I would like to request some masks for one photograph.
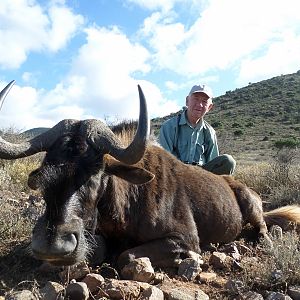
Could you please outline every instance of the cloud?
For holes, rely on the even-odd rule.
[[[168,114],[170,109],[175,111],[179,109],[175,102],[165,99],[156,85],[146,80],[138,79],[151,70],[149,63],[150,53],[140,44],[130,41],[127,36],[116,27],[108,28],[89,27],[85,30],[86,36],[86,43],[82,45],[77,54],[73,59],[68,73],[51,91],[31,89],[31,94],[26,93],[26,88],[14,87],[14,93],[8,95],[6,107],[1,113],[2,116],[11,116],[11,118],[1,118],[0,126],[8,125],[12,123],[26,128],[36,126],[39,121],[39,126],[52,126],[61,119],[70,118],[82,119],[93,118],[116,120],[125,119],[137,119],[139,112],[139,106],[137,84],[140,84],[147,98],[149,112],[151,116],[160,116]],[[30,79],[31,74],[24,73],[23,78]]]
[[[256,82],[264,79],[283,74],[292,73],[298,70],[300,65],[300,36],[297,36],[293,33],[287,33],[284,39],[278,42],[275,42],[270,46],[266,52],[258,57],[246,59],[242,61],[240,71],[236,83],[240,86],[248,84],[250,82]]]
[[[155,12],[145,20],[141,31],[149,45],[154,52],[155,61],[160,69],[166,69],[186,77],[190,77],[207,74],[231,68],[239,68],[242,61],[256,57],[263,51],[271,54],[273,45],[280,43],[285,50],[283,60],[291,60],[285,56],[291,54],[284,45],[286,41],[285,36],[287,31],[294,32],[297,39],[300,35],[300,27],[299,16],[296,8],[298,4],[296,0],[288,0],[284,2],[267,0],[262,2],[258,0],[248,1],[229,0],[225,1],[212,0],[206,3],[205,8],[189,26],[176,20],[176,15],[172,14],[170,18],[166,18],[166,13]]]
[[[74,35],[78,29],[83,23],[83,17],[79,15],[75,15],[69,8],[63,6],[63,2],[50,2],[48,9],[44,9],[33,0],[23,0],[17,1],[5,0],[1,0],[0,7],[0,17],[1,23],[0,34],[1,38],[0,51],[0,68],[5,69],[15,69],[25,62],[29,53],[34,52],[49,51],[54,52],[66,46],[68,42]]]

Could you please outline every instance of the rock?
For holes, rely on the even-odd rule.
[[[107,279],[101,287],[101,289],[97,295],[99,297],[106,297],[114,299],[134,299],[138,297],[141,289],[139,283],[135,281],[125,280]]]
[[[144,282],[151,282],[155,277],[155,273],[150,261],[148,257],[141,257],[143,258],[139,258],[135,259],[124,267],[121,272],[122,275],[124,279],[139,281]]]
[[[191,281],[195,279],[198,274],[202,271],[201,268],[199,260],[196,260],[192,258],[185,258],[180,264],[178,268],[178,275],[186,279]]]
[[[262,300],[264,299],[262,295],[258,293],[252,291],[248,291],[248,292],[240,294],[237,298],[234,299],[238,300]]]
[[[67,299],[78,300],[87,300],[89,297],[89,291],[87,286],[86,283],[82,282],[74,282],[76,283],[71,283],[67,286],[66,291],[66,297]]]
[[[244,285],[242,281],[236,280],[230,280],[232,279],[228,280],[226,284],[225,283],[225,288],[231,293],[235,294],[239,294],[243,291],[244,287]]]
[[[283,271],[281,270],[274,270],[271,274],[272,279],[275,281],[280,281],[282,279],[283,275]]]
[[[40,289],[40,293],[43,298],[41,299],[46,300],[57,300],[60,294],[61,295],[63,293],[64,289],[64,287],[60,284],[56,282],[52,282],[50,281],[46,283],[44,287]]]
[[[88,266],[86,262],[82,262],[75,265],[69,266],[71,267],[66,267],[63,271],[59,273],[60,277],[63,282],[70,281],[71,279],[75,279],[77,280],[83,278],[88,274],[90,273],[89,267]]]
[[[213,252],[211,256],[210,255],[209,264],[210,264],[216,269],[223,269],[223,268],[227,267],[228,263],[228,257],[225,253],[217,252]]]
[[[39,298],[29,290],[21,290],[23,291],[18,291],[14,292],[10,295],[8,295],[4,298],[7,300],[38,300]]]
[[[192,291],[186,288],[175,288],[177,289],[173,289],[168,293],[167,298],[169,300],[209,300],[209,296],[199,289],[195,291]]]
[[[271,236],[275,239],[282,239],[283,233],[283,232],[282,228],[278,225],[273,225],[270,230],[270,232]]]
[[[293,300],[292,298],[287,295],[277,292],[268,292],[267,295],[266,300]]]
[[[164,295],[162,291],[158,288],[154,286],[150,286],[149,288],[144,290],[139,297],[140,300],[164,300]]]
[[[224,245],[224,251],[231,257],[235,260],[238,261],[240,261],[241,257],[240,252],[239,254],[238,248],[235,242],[232,243]]]
[[[291,286],[289,287],[287,292],[290,297],[294,300],[300,300],[300,286]]]
[[[155,272],[154,278],[153,280],[153,284],[157,284],[162,283],[167,275],[163,273]]]
[[[100,274],[96,274],[92,273],[93,274],[87,274],[83,280],[81,281],[85,283],[86,283],[87,286],[91,293],[94,293],[98,291],[100,286],[104,283],[104,279]]]
[[[200,281],[204,283],[208,283],[216,280],[217,276],[216,273],[208,272],[201,272],[199,275],[199,277]]]

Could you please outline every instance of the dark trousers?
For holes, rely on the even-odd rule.
[[[222,175],[232,175],[234,172],[236,166],[236,162],[231,155],[224,154],[217,157],[205,164],[201,167],[215,174]]]

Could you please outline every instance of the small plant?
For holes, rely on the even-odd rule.
[[[289,148],[296,148],[300,145],[300,141],[293,137],[291,138],[290,138],[278,140],[274,142],[274,146],[278,149]]]
[[[240,129],[235,131],[234,132],[234,136],[240,136],[244,134],[244,131]]]
[[[243,264],[244,270],[242,271],[241,278],[247,286],[254,287],[259,290],[262,289],[262,290],[274,288],[276,286],[280,287],[293,284],[300,284],[300,272],[299,267],[300,261],[299,238],[296,232],[287,232],[282,235],[282,237],[272,238],[273,248],[262,242],[259,246],[263,249],[258,248],[257,251],[262,251],[263,255],[260,259],[245,259]]]

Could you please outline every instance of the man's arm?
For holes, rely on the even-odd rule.
[[[173,154],[174,146],[174,138],[175,134],[174,130],[176,130],[171,126],[170,121],[168,122],[163,123],[160,129],[159,138],[159,142],[162,147],[169,152]]]
[[[211,131],[211,137],[209,141],[208,142],[208,148],[206,154],[206,162],[208,162],[215,158],[215,157],[219,156],[219,151],[218,147],[217,138],[215,131]]]

